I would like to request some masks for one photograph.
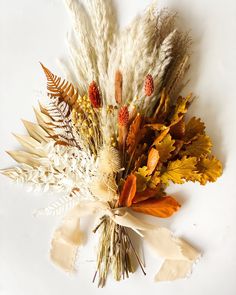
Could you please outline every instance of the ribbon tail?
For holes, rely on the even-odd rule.
[[[156,275],[155,277],[155,281],[172,281],[177,279],[186,278],[191,272],[193,263],[195,263],[193,261],[183,260],[165,259],[159,271]]]
[[[157,281],[172,281],[174,280],[188,277],[190,274],[193,266],[200,257],[200,253],[185,241],[179,238],[175,237],[169,229],[165,228],[158,228],[160,229],[150,231],[146,231],[144,239],[154,252],[157,255],[164,258],[164,261],[158,273],[156,274],[155,279]]]
[[[77,256],[78,247],[83,244],[83,234],[80,229],[80,218],[85,216],[92,215],[96,216],[98,210],[102,210],[100,211],[106,210],[107,206],[103,203],[99,202],[90,202],[80,202],[72,209],[66,214],[60,227],[54,232],[53,237],[51,243],[51,249],[50,253],[51,259],[57,266],[61,267],[64,271],[71,272],[75,271],[75,263]]]
[[[63,223],[55,232],[53,236],[51,243],[51,247],[50,256],[53,262],[67,272],[71,272],[75,271],[75,267],[74,267],[76,259],[77,251],[78,247],[82,244],[82,239],[83,235],[80,230],[79,221],[79,217],[74,219],[65,219]]]
[[[164,258],[164,261],[158,273],[156,274],[155,279],[157,281],[167,281],[174,280],[187,277],[191,273],[192,267],[200,256],[200,253],[185,241],[181,239],[174,236],[172,232],[168,229],[163,227],[158,227],[152,224],[147,223],[137,218],[133,215],[127,212],[120,216],[115,216],[115,221],[119,224],[130,228],[134,230],[139,230],[143,234],[143,238],[145,242],[151,248],[153,252],[156,256]]]

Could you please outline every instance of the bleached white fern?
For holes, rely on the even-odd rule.
[[[79,200],[79,198],[78,197],[74,195],[75,196],[64,196],[53,202],[46,207],[38,210],[35,213],[36,216],[42,215],[53,216],[62,215],[64,214],[78,204]]]

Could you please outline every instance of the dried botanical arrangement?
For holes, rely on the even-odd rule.
[[[186,118],[186,113],[194,98],[192,94],[181,97],[180,93],[185,85],[185,75],[189,68],[189,55],[190,39],[189,35],[178,30],[175,23],[176,14],[165,9],[158,11],[154,3],[141,15],[137,16],[127,28],[119,30],[111,1],[99,0],[89,0],[86,7],[77,1],[66,0],[73,20],[73,31],[69,37],[70,66],[65,66],[66,80],[55,75],[42,64],[42,68],[47,78],[48,103],[39,107],[35,112],[37,123],[23,121],[28,132],[26,136],[14,135],[25,150],[7,152],[20,165],[0,171],[17,182],[32,184],[33,189],[52,190],[63,193],[64,197],[39,212],[50,215],[65,213],[61,226],[54,233],[51,245],[51,259],[66,271],[73,271],[77,252],[83,242],[79,219],[90,215],[95,224],[94,232],[100,235],[94,279],[98,281],[98,286],[103,287],[110,271],[116,280],[124,279],[134,271],[132,259],[136,259],[145,275],[143,262],[130,236],[130,232],[134,231],[159,256],[163,258],[163,263],[155,277],[156,281],[181,279],[187,276],[200,253],[183,240],[174,236],[167,228],[145,222],[136,214],[141,213],[161,218],[167,218],[179,210],[180,205],[175,198],[166,194],[165,188],[172,183],[181,184],[188,181],[197,182],[203,185],[209,182],[213,182],[222,174],[222,164],[211,154],[212,142],[205,132],[205,125],[198,117]]]

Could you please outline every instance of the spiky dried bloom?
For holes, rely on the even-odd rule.
[[[129,119],[129,114],[128,107],[126,106],[122,106],[119,111],[118,116],[118,122],[119,126],[127,126]]]
[[[91,103],[94,108],[98,108],[101,107],[101,99],[98,87],[95,81],[92,81],[89,86],[88,92],[89,98]]]
[[[148,74],[145,79],[144,84],[144,89],[146,96],[151,96],[153,94],[154,88],[154,83],[152,75]]]

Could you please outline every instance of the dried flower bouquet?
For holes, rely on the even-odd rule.
[[[35,112],[37,123],[23,121],[28,132],[27,136],[15,136],[25,150],[7,152],[21,165],[2,170],[2,173],[19,182],[31,184],[35,189],[52,190],[64,193],[64,197],[39,212],[47,214],[57,214],[66,212],[61,225],[55,232],[52,240],[51,257],[54,262],[67,271],[73,271],[77,249],[82,243],[82,233],[80,227],[80,220],[83,216],[92,215],[96,222],[94,232],[99,232],[100,238],[98,248],[96,272],[94,276],[100,286],[104,286],[110,270],[116,280],[121,280],[133,272],[132,259],[136,258],[145,275],[144,265],[129,234],[131,229],[135,232],[153,249],[154,253],[164,258],[164,262],[156,276],[156,280],[172,280],[184,277],[191,271],[192,265],[199,256],[199,252],[181,239],[174,237],[168,229],[144,222],[134,212],[142,213],[161,218],[168,218],[180,208],[178,201],[164,192],[169,183],[181,184],[187,181],[198,182],[203,185],[216,180],[222,174],[222,165],[211,153],[212,142],[205,132],[205,125],[199,118],[193,117],[187,120],[186,115],[194,95],[181,96],[180,92],[186,84],[184,77],[189,68],[189,53],[190,39],[188,34],[179,31],[175,24],[176,14],[166,10],[157,11],[154,3],[141,15],[137,16],[129,26],[121,31],[118,27],[111,1],[89,0],[86,7],[77,1],[66,0],[75,26],[69,38],[70,66],[65,67],[67,80],[58,77],[43,65],[41,65],[46,76],[49,101],[45,106],[41,104]]]

